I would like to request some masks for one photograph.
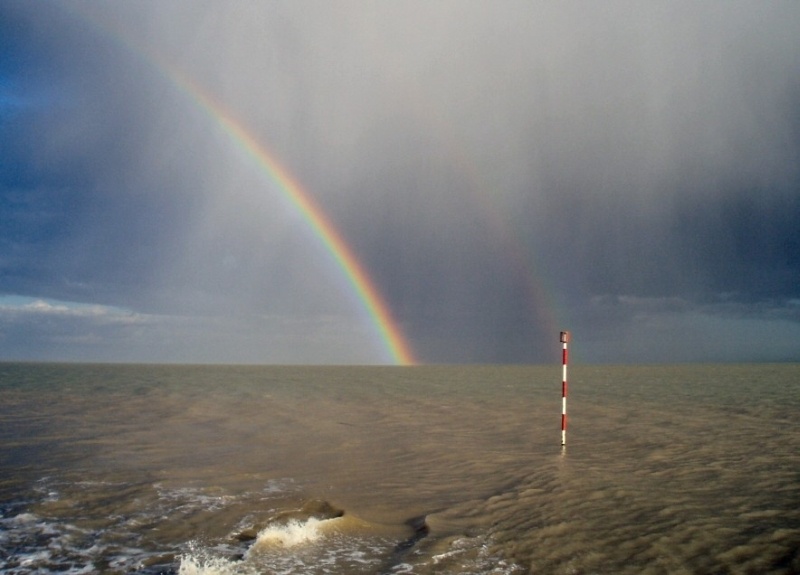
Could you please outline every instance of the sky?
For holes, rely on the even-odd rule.
[[[125,2],[0,0],[0,360],[295,364],[391,364],[399,361],[386,332],[405,342],[417,363],[540,363],[560,361],[559,330],[572,331],[571,362],[604,363],[800,361],[800,4],[793,2],[642,2],[562,3],[452,1],[428,2],[182,0]],[[299,193],[331,227],[327,236],[298,202]],[[365,281],[375,290],[372,309],[364,293]],[[338,234],[343,248],[332,247],[330,233]],[[376,316],[375,302],[385,305],[386,316]],[[365,274],[361,284],[354,277],[354,264]],[[342,262],[342,248],[358,263]]]

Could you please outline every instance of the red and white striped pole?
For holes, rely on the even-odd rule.
[[[565,447],[566,441],[566,433],[567,417],[566,413],[567,387],[568,387],[567,380],[568,350],[568,344],[570,340],[570,331],[560,331],[560,341],[562,344],[562,404],[561,427],[561,445]]]

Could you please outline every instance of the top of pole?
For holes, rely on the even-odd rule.
[[[569,343],[570,339],[570,332],[568,331],[561,331],[560,334],[560,342],[563,343]]]

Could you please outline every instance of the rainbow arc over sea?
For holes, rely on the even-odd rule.
[[[413,352],[401,329],[393,317],[391,311],[364,267],[340,233],[313,198],[304,190],[296,179],[234,117],[186,78],[175,73],[176,83],[185,88],[187,93],[191,94],[199,105],[212,116],[240,149],[254,160],[258,165],[278,186],[284,195],[303,217],[317,238],[337,263],[369,315],[394,362],[399,365],[412,365],[416,363]]]
[[[287,201],[295,208],[324,249],[332,258],[363,307],[392,362],[398,365],[413,365],[417,363],[414,353],[399,324],[394,318],[388,305],[365,268],[333,223],[313,197],[267,148],[228,110],[178,69],[133,38],[120,27],[101,21],[78,8],[73,8],[83,20],[142,60],[187,97],[213,122],[227,135],[232,143],[244,154],[253,160],[261,171],[273,182]]]

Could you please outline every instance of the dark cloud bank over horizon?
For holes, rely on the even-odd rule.
[[[90,2],[0,2],[0,358],[159,361],[366,363],[387,360],[350,288],[294,208],[166,71],[177,70],[216,99],[291,171],[336,224],[385,297],[421,360],[427,362],[538,362],[558,360],[557,328],[574,331],[573,357],[582,362],[800,361],[800,6],[790,3],[605,3],[601,5],[459,2],[345,3]]]

